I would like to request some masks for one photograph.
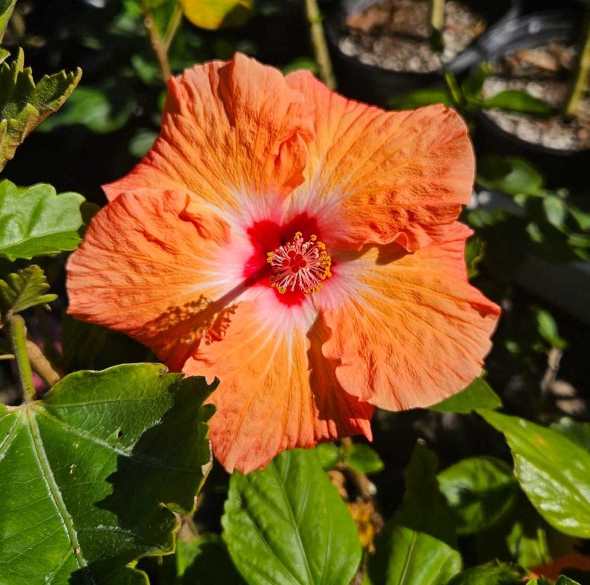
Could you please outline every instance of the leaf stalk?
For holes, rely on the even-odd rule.
[[[19,314],[9,316],[8,320],[10,341],[12,346],[16,362],[19,381],[23,397],[26,402],[30,402],[36,399],[36,393],[33,381],[32,369],[27,350],[27,340],[26,325],[24,320]]]

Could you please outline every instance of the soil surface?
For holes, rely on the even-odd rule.
[[[568,96],[569,82],[575,62],[575,47],[558,43],[552,43],[546,46],[518,51],[505,57],[495,65],[495,74],[487,79],[483,88],[483,97],[488,98],[504,90],[521,90],[548,103],[558,110],[562,108]],[[580,102],[576,118],[567,119],[560,115],[544,118],[499,110],[489,110],[485,112],[501,129],[525,141],[560,150],[575,151],[590,149],[590,95]]]
[[[444,49],[442,53],[435,52],[430,45],[429,2],[425,0],[382,0],[355,14],[349,16],[339,41],[339,47],[345,55],[358,58],[361,62],[394,71],[403,72],[429,73],[439,71],[442,65],[455,57],[485,30],[486,25],[484,19],[475,13],[466,5],[454,0],[447,1],[445,7],[445,25],[443,31],[443,39]]]

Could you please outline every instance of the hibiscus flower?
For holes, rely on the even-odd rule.
[[[104,187],[110,203],[93,218],[82,245],[68,260],[69,312],[77,318],[121,331],[147,345],[173,370],[222,380],[210,399],[217,408],[209,430],[215,455],[228,470],[250,471],[263,465],[282,450],[355,434],[371,438],[370,420],[374,407],[397,410],[428,406],[460,390],[479,375],[500,310],[468,283],[464,258],[465,242],[471,231],[455,220],[472,192],[474,156],[465,124],[455,112],[441,105],[402,112],[388,112],[337,96],[307,72],[284,75],[238,53],[231,61],[200,64],[171,80],[160,136],[147,156],[124,178]]]

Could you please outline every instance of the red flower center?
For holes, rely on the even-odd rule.
[[[297,231],[290,241],[277,247],[274,251],[267,253],[267,261],[271,268],[270,284],[282,294],[289,292],[300,292],[307,294],[317,291],[323,281],[331,276],[331,256],[327,253],[325,244],[317,239],[314,233],[308,239],[304,239],[302,232]]]

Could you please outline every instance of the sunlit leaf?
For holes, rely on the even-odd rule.
[[[318,445],[315,449],[321,465],[323,469],[331,469],[336,466],[340,458],[340,450],[338,446],[331,442],[326,442]]]
[[[2,312],[7,313],[16,314],[34,306],[46,305],[56,299],[58,295],[52,294],[47,294],[49,287],[44,273],[42,269],[36,265],[32,265],[9,275],[4,280],[0,278],[0,303],[2,307]]]
[[[440,492],[436,476],[437,460],[435,454],[419,444],[415,449],[405,474],[406,489],[401,508],[395,516],[388,522],[376,541],[376,554],[369,559],[369,574],[372,582],[381,585],[446,585],[450,578],[461,570],[462,564],[461,556],[456,549],[456,538],[452,516],[444,497]]]
[[[58,110],[75,89],[81,77],[82,72],[79,68],[73,72],[61,71],[55,74],[43,76],[38,82],[34,81],[31,69],[24,66],[24,53],[20,49],[17,58],[10,62],[5,61],[0,66],[0,171],[12,159],[17,148],[25,139],[31,131],[50,115]]]
[[[231,477],[229,494],[222,523],[224,528],[223,536],[236,567],[249,585],[342,585],[350,582],[358,567],[361,557],[361,547],[356,527],[345,505],[324,471],[315,450],[292,450],[280,454],[264,469],[244,475],[235,472]]]
[[[520,418],[483,410],[481,414],[487,422],[505,435],[514,458],[514,472],[521,486],[531,502],[548,523],[565,534],[586,538],[590,538],[590,452],[557,431],[530,422]]]
[[[0,488],[4,502],[0,510],[0,581],[12,585],[53,584],[135,585],[148,583],[144,575],[125,566],[138,556],[172,552],[177,521],[172,511],[187,513],[194,508],[194,498],[204,479],[204,471],[210,460],[206,423],[214,407],[202,405],[211,391],[202,378],[182,379],[180,375],[166,373],[165,367],[155,364],[123,365],[100,372],[78,372],[65,377],[41,400],[10,409],[0,404]]]
[[[502,461],[491,457],[473,457],[462,460],[438,474],[438,479],[441,491],[445,496],[454,513],[458,534],[473,534],[489,528],[503,519],[511,510],[515,504],[518,491],[518,485],[513,476],[510,467]]]
[[[383,462],[376,451],[368,445],[360,443],[353,443],[348,447],[343,447],[343,463],[355,470],[361,473],[368,474],[376,473],[383,470],[384,466]]]
[[[399,96],[393,97],[388,100],[388,106],[393,109],[412,109],[428,105],[440,103],[449,106],[454,106],[453,101],[451,96],[446,88],[427,88],[421,89]]]
[[[543,309],[538,309],[535,313],[537,324],[537,328],[540,336],[552,346],[561,349],[566,347],[567,343],[564,339],[560,337],[556,321],[550,313]]]
[[[80,208],[85,199],[80,195],[75,193],[56,194],[55,188],[47,184],[39,184],[26,187],[18,187],[6,179],[0,182],[0,255],[12,260],[20,258],[27,259],[37,256],[54,254],[75,249],[81,240],[78,231],[83,223]]]
[[[503,563],[497,563],[493,562],[483,565],[467,569],[449,581],[448,585],[522,585],[524,573],[520,568]]]
[[[590,422],[586,422],[574,421],[572,418],[564,417],[552,424],[551,428],[567,436],[568,438],[587,450],[590,451]]]
[[[556,113],[555,108],[546,102],[531,95],[523,91],[515,90],[506,90],[484,100],[482,104],[484,108],[495,108],[511,112],[534,114],[541,116],[549,116]]]
[[[0,0],[0,42],[2,41],[6,28],[11,17],[16,4],[16,0]]]
[[[253,4],[253,0],[180,0],[185,16],[195,25],[202,28],[215,30],[224,26],[236,26],[242,24],[248,17]]]
[[[492,389],[483,378],[478,378],[462,391],[429,408],[433,411],[463,414],[468,414],[478,409],[489,409],[493,410],[502,406],[502,402],[500,398]]]

